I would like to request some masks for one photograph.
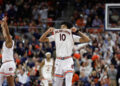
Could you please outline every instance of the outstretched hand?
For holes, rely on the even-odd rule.
[[[5,23],[7,20],[7,16],[6,16],[2,19]]]
[[[4,27],[7,20],[7,19],[6,15],[0,22],[2,28],[3,27]]]
[[[2,20],[0,20],[0,24],[2,24],[2,23],[7,21],[7,16],[5,16],[5,18],[4,16]]]

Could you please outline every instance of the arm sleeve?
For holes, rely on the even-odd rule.
[[[52,35],[48,37],[50,43],[51,42],[55,41],[55,39],[54,35]]]
[[[75,35],[73,35],[73,38],[74,42],[80,42],[80,38],[82,37]]]

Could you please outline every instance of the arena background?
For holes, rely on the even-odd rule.
[[[70,22],[81,31],[86,33],[91,39],[91,41],[88,46],[84,47],[73,54],[74,61],[75,71],[73,78],[73,86],[111,86],[111,84],[113,84],[112,86],[118,86],[118,80],[120,84],[120,32],[118,31],[104,31],[105,13],[105,3],[119,3],[120,1],[118,0],[0,0],[0,14],[5,13],[8,17],[8,22],[9,28],[15,42],[14,56],[17,66],[16,74],[15,79],[15,86],[40,86],[40,81],[39,70],[40,62],[45,58],[45,54],[46,52],[50,52],[52,53],[52,57],[55,58],[55,44],[53,43],[40,43],[38,40],[43,33],[50,27],[52,26],[56,28],[59,28],[62,21],[66,21]],[[3,41],[4,41],[3,35],[2,34],[0,30],[0,52],[1,50]],[[7,84],[5,80],[3,86],[7,86]],[[1,54],[0,53],[0,58],[2,58]]]

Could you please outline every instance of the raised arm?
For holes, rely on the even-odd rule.
[[[51,27],[40,37],[39,41],[42,42],[49,42],[49,39],[47,37],[48,34],[52,32],[53,32],[54,28],[52,27]]]
[[[89,42],[90,40],[90,38],[86,35],[83,33],[79,31],[78,32],[77,31],[77,28],[74,27],[70,29],[73,31],[71,32],[77,32],[77,33],[80,37],[76,37],[78,36],[74,37],[75,41],[76,39],[78,43],[78,38],[79,38],[79,42],[82,43]]]
[[[4,17],[0,23],[1,23],[2,31],[4,37],[6,42],[5,43],[5,44],[7,48],[11,48],[13,44],[11,35],[10,35],[7,23],[7,17]]]
[[[90,40],[90,38],[86,35],[83,33],[79,31],[78,34],[82,37],[80,39],[80,43],[89,42]]]

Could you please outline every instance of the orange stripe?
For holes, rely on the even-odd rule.
[[[73,71],[71,70],[69,70],[65,72],[64,75],[64,76],[68,73],[73,73]]]
[[[54,76],[58,77],[62,77],[61,78],[65,76],[62,75],[54,74]]]
[[[14,73],[8,73],[0,72],[0,74],[9,75],[14,75]]]

